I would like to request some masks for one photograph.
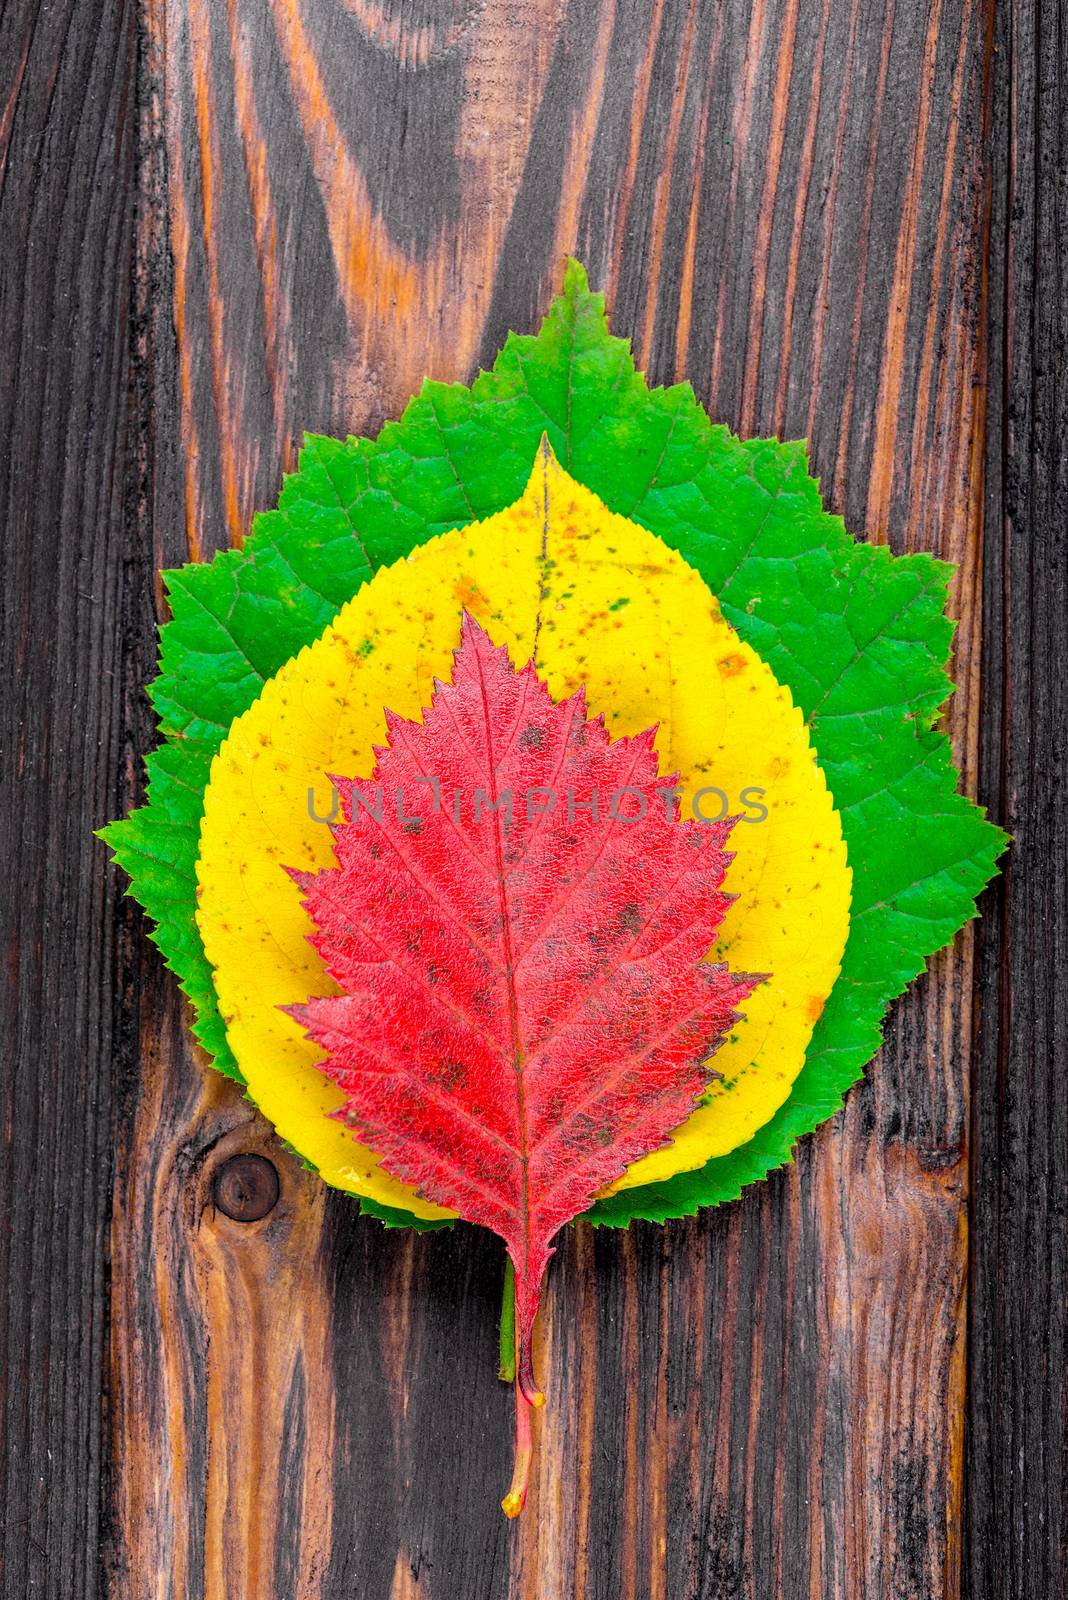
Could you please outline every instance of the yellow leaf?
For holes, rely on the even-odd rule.
[[[701,1165],[745,1141],[781,1107],[803,1062],[812,1030],[838,974],[848,931],[851,881],[839,819],[799,711],[766,664],[723,620],[716,600],[695,572],[653,534],[609,510],[563,470],[544,443],[522,498],[494,517],[433,539],[365,585],[318,641],[289,662],[234,725],[213,764],[201,833],[198,919],[231,1045],[252,1097],[280,1132],[331,1184],[431,1218],[447,1214],[380,1169],[373,1154],[330,1116],[343,1096],[317,1069],[318,1051],[279,1006],[335,992],[306,936],[312,928],[284,866],[315,870],[332,864],[329,774],[370,777],[385,733],[384,706],[414,720],[431,698],[434,678],[449,677],[463,609],[470,610],[519,667],[530,658],[558,699],[584,683],[592,713],[603,712],[615,737],[655,725],[662,772],[679,772],[684,814],[738,814],[727,886],[737,895],[713,955],[741,971],[771,973],[746,1003],[746,1019],[714,1058],[722,1077],[668,1146],[632,1165],[616,1188],[654,1181]]]

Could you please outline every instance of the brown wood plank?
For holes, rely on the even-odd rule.
[[[974,0],[933,0],[927,9],[845,0],[716,5],[680,0],[382,7],[369,0],[150,0],[143,67],[142,187],[149,201],[140,236],[141,517],[144,548],[170,562],[239,540],[255,507],[271,504],[302,429],[361,432],[396,412],[423,373],[467,379],[511,326],[532,326],[557,283],[565,249],[579,252],[656,380],[688,376],[714,416],[743,431],[809,435],[828,499],[856,533],[960,560],[954,735],[970,786],[975,783],[981,581],[980,496],[990,17]],[[581,1597],[952,1596],[960,1591],[971,939],[965,939],[894,1013],[885,1052],[840,1119],[803,1148],[798,1163],[725,1212],[621,1236],[576,1227],[555,1260],[541,1338],[548,1393],[535,1494],[517,1530],[496,1509],[509,1458],[510,1399],[493,1375],[499,1253],[471,1229],[422,1239],[386,1234],[275,1151],[283,1200],[264,1223],[235,1224],[210,1205],[214,1171],[234,1150],[272,1148],[250,1108],[193,1059],[173,991],[149,953],[132,951],[125,969],[142,1051],[119,1149],[112,1231],[112,1592],[185,1596]],[[159,594],[140,565],[138,603],[146,642]]]

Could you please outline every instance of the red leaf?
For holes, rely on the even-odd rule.
[[[504,1508],[514,1515],[522,1503],[529,1450],[529,1405],[541,1403],[530,1367],[531,1333],[552,1238],[632,1162],[663,1144],[690,1113],[712,1074],[706,1064],[756,981],[703,961],[731,898],[719,889],[730,857],[721,850],[731,825],[681,822],[669,781],[658,774],[653,731],[612,742],[600,717],[588,720],[583,692],[555,705],[530,664],[518,673],[477,624],[465,616],[452,682],[438,685],[422,725],[386,713],[389,738],[371,780],[337,780],[342,820],[335,830],[336,869],[297,877],[318,930],[312,940],[343,994],[290,1009],[327,1053],[322,1068],[347,1096],[341,1114],[380,1155],[383,1165],[431,1200],[499,1233],[516,1267],[517,1473]]]

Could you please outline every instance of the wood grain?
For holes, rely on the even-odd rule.
[[[1063,619],[1068,613],[1068,466],[1063,443],[1068,422],[1068,292],[1064,248],[1068,211],[1064,161],[1068,138],[1068,59],[1063,15],[1023,2],[1001,8],[997,37],[990,285],[992,363],[986,460],[986,575],[984,598],[988,635],[997,644],[983,654],[982,797],[1000,810],[1015,840],[992,904],[977,993],[978,1030],[971,1153],[975,1217],[970,1284],[967,1543],[969,1592],[1011,1600],[1068,1595],[1068,1149],[1068,1076],[1065,1072],[1068,991],[1060,976],[1068,911],[1068,654]]]
[[[980,506],[972,475],[980,424],[983,95],[988,20],[977,6],[936,4],[926,17],[831,5],[813,31],[796,10],[662,4],[650,39],[637,5],[454,8],[448,24],[414,11],[390,31],[388,14],[341,4],[167,5],[161,127],[167,152],[186,516],[192,553],[239,538],[255,506],[269,502],[300,426],[359,431],[398,409],[422,373],[466,378],[511,325],[528,326],[549,300],[565,249],[578,249],[655,378],[689,375],[714,414],[744,431],[811,432],[817,466],[856,530],[960,559],[960,673],[969,686],[979,645]],[[324,1448],[336,1514],[322,1551],[302,1539],[306,1562],[330,1561],[326,1583],[440,1595],[494,1585],[516,1595],[923,1594],[959,1589],[970,955],[966,941],[897,1016],[888,1061],[798,1167],[721,1218],[568,1243],[541,1329],[551,1402],[542,1432],[538,1490],[517,1536],[495,1520],[509,1401],[492,1383],[491,1333],[499,1268],[486,1242],[384,1239],[332,1199],[319,1250],[406,1285],[344,1338],[346,1279],[332,1321],[337,1394],[362,1471]],[[229,1443],[233,1405],[212,1410],[213,1361],[202,1381],[208,1466],[183,1494],[184,1511],[209,1526],[220,1495],[249,1542],[264,1536],[240,1514],[246,1487],[213,1467]],[[206,1137],[180,1114],[135,1125],[129,1160],[142,1171],[160,1148]],[[479,1281],[480,1328],[433,1293],[441,1256]],[[966,687],[953,723],[963,761],[974,772],[976,700]],[[222,1550],[205,1554],[207,1592],[222,1595],[231,1579]],[[186,1459],[184,1442],[165,1427],[151,1446],[159,1461]],[[193,1304],[174,1341],[195,1350],[205,1308]],[[428,1343],[445,1340],[451,1359],[430,1378]],[[160,1520],[141,1507],[127,1537]],[[312,1322],[332,1322],[325,1295]],[[368,1429],[368,1394],[383,1411]],[[260,1293],[275,1294],[265,1261]]]
[[[0,1262],[5,1287],[3,1584],[12,1594],[277,1600],[467,1600],[1044,1599],[1065,1594],[1065,1007],[1064,853],[1064,468],[1061,460],[1063,37],[1027,0],[814,0],[154,0],[68,5],[16,0],[0,16],[12,86],[0,119],[4,430],[5,730],[17,780],[4,789],[8,1061]],[[892,1013],[885,1049],[839,1119],[801,1147],[796,1164],[721,1212],[622,1234],[576,1226],[555,1258],[540,1333],[546,1407],[533,1496],[517,1528],[496,1510],[510,1457],[510,1396],[493,1375],[502,1265],[492,1240],[466,1228],[422,1238],[386,1232],[291,1162],[250,1107],[195,1059],[180,1002],[88,831],[137,797],[152,728],[143,694],[162,605],[158,568],[241,540],[253,510],[272,503],[304,429],[361,433],[397,412],[423,374],[464,379],[547,306],[567,250],[578,252],[655,381],[689,377],[713,416],[744,432],[808,436],[827,500],[857,535],[957,560],[956,695],[948,715],[965,780],[1019,836],[987,916]],[[215,1173],[240,1151],[268,1154],[280,1173],[279,1202],[258,1222],[236,1223],[213,1204]]]
[[[0,56],[5,68],[0,124],[0,482],[2,845],[0,924],[5,976],[0,1024],[3,1082],[0,1222],[0,1587],[6,1595],[80,1596],[97,1594],[103,1482],[102,1368],[105,1350],[115,1057],[124,1051],[128,1025],[114,982],[119,890],[91,833],[123,798],[122,763],[132,741],[148,735],[122,716],[130,569],[152,559],[129,545],[125,518],[129,284],[133,229],[137,20],[133,4],[59,2],[48,7],[16,2],[0,10]]]

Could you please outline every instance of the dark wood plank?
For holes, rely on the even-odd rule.
[[[6,977],[0,1029],[3,1087],[0,1235],[0,1585],[5,1595],[85,1597],[98,1594],[103,1474],[102,1365],[105,1350],[115,1062],[125,1047],[125,1012],[115,982],[119,887],[92,832],[123,802],[122,768],[134,734],[124,714],[128,570],[151,567],[151,550],[129,549],[124,515],[128,369],[127,333],[133,226],[137,16],[133,3],[15,0],[0,11],[0,51],[5,81],[0,126],[0,527],[3,791],[1,832],[0,923]]]
[[[1001,1600],[1062,1599],[1068,1592],[1068,999],[1063,973],[1068,906],[1068,703],[1068,467],[1063,443],[1068,422],[1068,279],[1064,253],[1068,211],[1064,156],[1068,147],[1068,20],[1064,8],[1019,2],[1000,8],[995,64],[996,158],[992,171],[993,221],[985,606],[990,647],[984,659],[983,773],[986,799],[1001,810],[1015,841],[991,908],[977,997],[978,1041],[972,1155],[975,1226],[970,1291],[968,1451],[968,1572],[972,1594]]]
[[[974,0],[935,0],[925,11],[877,0],[707,4],[684,0],[383,7],[339,0],[151,0],[145,15],[141,184],[150,202],[139,243],[139,372],[152,404],[139,436],[142,536],[156,556],[203,555],[241,537],[253,509],[271,502],[302,428],[359,432],[395,412],[423,373],[467,378],[511,326],[530,326],[545,307],[568,248],[582,255],[655,379],[689,376],[715,416],[744,431],[809,435],[829,500],[857,533],[958,559],[958,677],[951,724],[970,785],[976,777],[982,566],[976,464],[982,455],[990,14]],[[621,1236],[574,1229],[555,1262],[541,1336],[549,1392],[535,1494],[517,1531],[496,1510],[509,1450],[509,1397],[492,1376],[500,1262],[492,1242],[467,1230],[422,1240],[385,1234],[276,1153],[284,1198],[266,1223],[236,1225],[207,1203],[218,1164],[237,1148],[271,1148],[248,1106],[195,1063],[173,993],[148,955],[126,968],[142,1056],[120,1140],[112,1234],[111,1489],[113,1593],[446,1599],[458,1594],[629,1600],[959,1594],[972,942],[966,938],[894,1015],[885,1053],[842,1117],[804,1148],[797,1165],[722,1214]],[[133,597],[146,639],[157,597],[140,567]]]

